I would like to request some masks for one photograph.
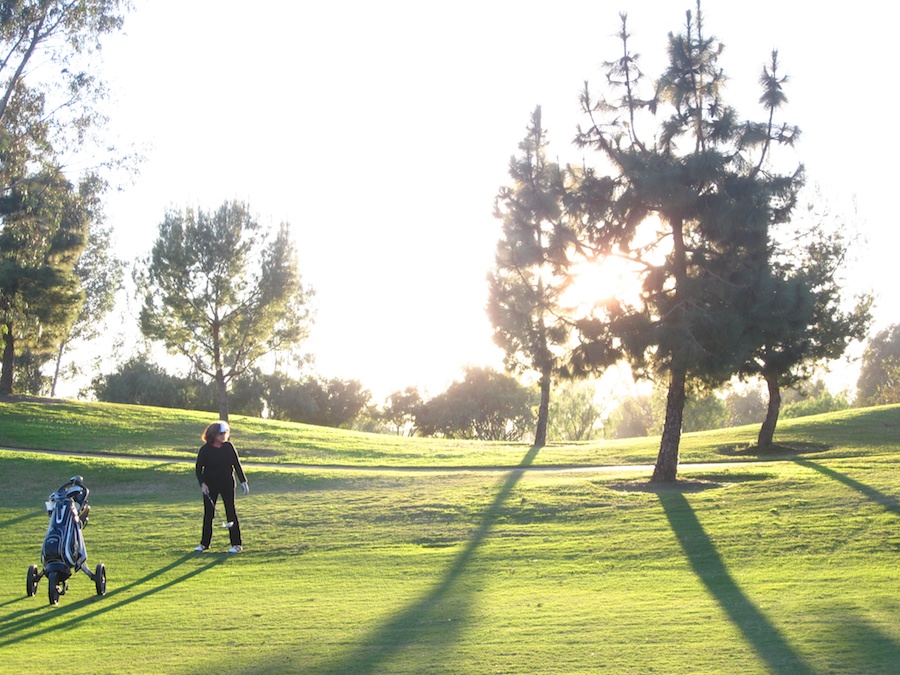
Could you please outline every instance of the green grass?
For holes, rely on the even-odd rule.
[[[194,459],[204,427],[217,416],[209,413],[138,406],[70,401],[40,402],[36,401],[0,402],[0,447],[188,459]],[[456,441],[428,438],[404,438],[238,416],[232,416],[233,440],[246,461],[282,464],[336,465],[366,467],[517,467],[528,446],[522,443]],[[765,458],[792,457],[797,448],[824,458],[894,452],[893,435],[900,432],[900,406],[887,406],[781,421],[775,441],[790,448],[784,453],[768,452]],[[533,461],[533,466],[578,466],[652,464],[656,460],[659,438],[648,438],[549,444]],[[756,425],[686,435],[682,443],[681,462],[730,462],[758,458],[753,449],[759,429]]]
[[[226,556],[227,532],[216,530],[211,554],[188,553],[198,540],[202,505],[189,463],[50,455],[22,450],[0,451],[0,570],[0,673],[53,673],[59,663],[90,673],[577,673],[895,673],[900,659],[900,509],[896,436],[900,408],[893,407],[796,420],[782,424],[776,439],[804,450],[761,461],[746,452],[756,430],[686,435],[683,462],[716,460],[720,465],[682,468],[679,484],[655,489],[644,469],[557,471],[401,471],[399,466],[547,466],[553,463],[644,464],[655,459],[654,440],[567,445],[535,451],[520,445],[475,444],[468,462],[464,444],[385,438],[252,420],[233,420],[237,446],[269,449],[248,472],[253,493],[237,502],[247,550],[238,556]],[[92,419],[89,404],[48,410],[43,425],[36,404],[0,404],[0,440],[43,437],[38,447],[88,451],[95,442],[104,453],[180,457],[197,452],[190,444],[208,417],[186,412],[100,406]],[[91,525],[85,530],[90,564],[107,564],[110,592],[98,598],[88,577],[78,574],[56,608],[47,605],[45,580],[35,598],[24,597],[26,565],[37,563],[46,522],[42,500],[72,474],[83,474],[92,492]],[[349,456],[363,466],[394,464],[395,470],[337,469]],[[321,467],[301,470],[277,464],[316,456]],[[92,440],[84,445],[68,445],[81,437],[68,418]],[[8,424],[14,418],[28,420],[18,432]],[[280,452],[278,437],[291,449]]]

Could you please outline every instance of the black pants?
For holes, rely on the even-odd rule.
[[[216,513],[215,505],[220,495],[225,512],[225,520],[233,522],[233,526],[229,529],[230,543],[234,546],[242,545],[240,526],[235,507],[235,487],[233,483],[231,485],[220,487],[208,484],[209,496],[203,496],[204,508],[204,517],[200,544],[208,548],[211,542],[213,530],[213,523]]]

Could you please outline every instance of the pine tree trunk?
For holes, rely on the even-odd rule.
[[[766,417],[761,427],[758,438],[758,448],[763,449],[770,448],[773,444],[775,430],[780,412],[781,400],[780,390],[776,376],[765,376],[769,396]]]
[[[15,341],[11,326],[7,325],[7,330],[3,336],[3,340],[4,344],[2,358],[2,366],[0,366],[0,395],[11,395],[13,392],[13,376],[15,364],[15,353],[14,349]]]
[[[220,421],[228,421],[228,416],[229,412],[228,401],[227,385],[223,376],[220,373],[216,378],[218,404]]]
[[[549,369],[545,369],[540,380],[540,399],[534,443],[534,447],[543,447],[546,443],[549,412],[549,402],[552,376]]]
[[[686,373],[684,369],[673,369],[669,386],[667,398],[665,422],[657,461],[652,478],[652,482],[673,482],[677,480],[677,474],[679,458],[679,450],[685,400],[685,389]]]
[[[50,397],[53,398],[56,396],[56,391],[61,367],[61,363],[66,345],[66,341],[64,339],[60,344],[57,354],[50,393]]]
[[[667,397],[665,419],[658,457],[651,482],[673,482],[677,480],[680,440],[685,402],[685,388],[687,369],[685,365],[679,364],[676,356],[675,361],[670,367],[670,380]],[[687,279],[687,254],[684,239],[683,219],[675,218],[670,221],[673,240],[673,273],[675,281],[675,294],[676,306],[669,320],[676,324],[680,322],[684,314],[684,290]]]

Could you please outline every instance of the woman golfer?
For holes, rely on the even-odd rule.
[[[203,495],[204,513],[201,541],[194,551],[202,552],[209,548],[211,541],[218,497],[221,496],[227,520],[224,526],[229,529],[231,547],[228,553],[238,553],[243,549],[239,522],[235,509],[235,473],[240,483],[245,496],[249,493],[249,486],[235,448],[229,440],[230,428],[226,421],[218,421],[209,425],[203,435],[204,444],[198,452],[196,463],[196,474]]]

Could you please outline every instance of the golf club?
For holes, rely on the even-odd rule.
[[[215,519],[216,515],[216,504],[211,497],[209,493],[203,493],[210,502],[213,508],[214,513],[212,518]],[[232,521],[227,521],[220,524],[219,526],[227,529],[231,529],[235,523]]]

